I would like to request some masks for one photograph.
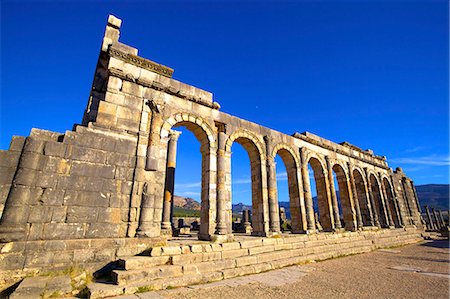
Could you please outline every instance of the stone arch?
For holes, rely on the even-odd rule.
[[[390,181],[386,175],[382,175],[382,183],[385,194],[386,208],[390,210],[390,215],[392,216],[392,220],[395,227],[401,227],[401,223],[399,215],[398,207],[396,201],[392,184],[391,185]]]
[[[357,167],[353,168],[353,174],[355,182],[356,190],[357,194],[354,196],[355,200],[358,200],[359,202],[360,209],[363,222],[363,226],[373,226],[373,219],[371,214],[371,210],[370,199],[368,195],[367,185],[362,170]]]
[[[210,239],[214,233],[215,227],[216,211],[214,208],[216,205],[216,189],[215,185],[216,177],[216,140],[214,131],[206,120],[198,116],[187,113],[176,113],[165,120],[162,126],[160,134],[161,138],[165,138],[169,137],[171,130],[178,127],[184,127],[188,130],[193,133],[196,138],[200,143],[200,150],[202,157],[201,167],[202,171],[201,178],[201,205],[200,226],[199,239]],[[166,170],[166,179],[170,173]]]
[[[317,196],[318,208],[318,220],[323,229],[329,231],[334,229],[334,220],[333,216],[329,190],[328,191],[327,173],[325,165],[326,165],[320,157],[314,153],[310,152],[307,155],[306,163],[310,165],[313,170]]]
[[[250,160],[252,193],[252,220],[253,234],[258,235],[265,235],[268,230],[268,221],[269,217],[268,212],[268,206],[266,180],[266,174],[265,170],[266,166],[265,151],[261,141],[257,136],[250,132],[245,130],[238,130],[230,135],[225,144],[225,152],[231,156],[231,148],[234,142],[236,142],[244,148],[248,155]],[[232,233],[231,222],[231,200],[232,196],[231,191],[231,164],[230,166],[226,181],[229,182],[228,190],[229,196],[229,201],[227,209],[230,211],[228,217],[229,221],[227,221],[228,228],[228,232]]]
[[[355,230],[357,226],[356,221],[356,215],[351,198],[351,194],[348,175],[346,171],[344,166],[338,162],[335,162],[332,167],[332,170],[335,172],[338,185],[339,194],[342,211],[344,226],[347,230]]]
[[[368,174],[370,182],[371,190],[368,191],[372,193],[373,198],[373,202],[374,206],[373,207],[372,212],[377,214],[381,227],[387,227],[389,226],[389,222],[387,218],[385,213],[382,195],[382,187],[378,178],[377,175],[370,171],[369,170]]]
[[[304,224],[306,220],[303,219],[302,209],[303,203],[301,203],[301,198],[300,194],[299,181],[301,178],[299,175],[300,167],[299,158],[296,154],[294,150],[288,145],[284,143],[278,143],[273,149],[271,155],[271,159],[275,159],[275,156],[278,154],[281,158],[285,166],[287,172],[288,186],[290,207],[291,219],[292,232],[302,232],[306,230],[306,228]]]
[[[214,131],[207,121],[200,117],[189,113],[181,113],[181,112],[173,115],[166,119],[162,126],[160,134],[161,138],[165,138],[169,136],[170,131],[172,127],[176,127],[183,126],[190,130],[203,145],[203,141],[209,143],[209,148],[216,148],[216,140]]]

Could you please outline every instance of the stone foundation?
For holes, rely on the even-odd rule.
[[[154,246],[160,246],[165,244],[167,240],[160,238],[119,238],[117,239],[99,239],[65,240],[29,241],[23,241],[4,243],[0,243],[0,291],[7,288],[20,280],[26,276],[43,275],[49,274],[56,271],[66,270],[72,267],[79,267],[84,269],[91,273],[99,271],[109,263],[126,256],[132,256],[144,252]]]
[[[118,261],[118,269],[111,271],[111,278],[114,284],[94,283],[88,286],[91,298],[101,298],[109,296],[134,293],[140,289],[157,290],[203,283],[263,272],[292,265],[335,258],[343,256],[367,252],[380,248],[400,246],[422,241],[422,230],[411,228],[409,229],[400,229],[319,234],[307,235],[286,235],[276,238],[245,237],[240,241],[221,243],[186,244],[152,248],[147,255],[143,255],[123,258]]]

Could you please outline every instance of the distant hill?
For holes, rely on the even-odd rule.
[[[430,184],[426,185],[415,185],[421,206],[427,205],[439,210],[448,210],[450,197],[449,194],[449,184]],[[185,210],[191,210],[200,211],[201,204],[194,199],[175,195],[174,198],[174,206],[178,208],[177,211],[181,213]],[[252,206],[241,203],[231,205],[233,214],[239,214],[246,209],[252,211]],[[286,201],[280,201],[279,206],[285,208],[287,218],[290,219],[290,204]],[[317,197],[313,197],[313,204],[315,209],[317,209]],[[337,191],[337,195],[339,199],[339,194]]]
[[[427,204],[430,208],[432,207],[439,210],[449,210],[449,184],[429,184],[427,185],[419,185],[415,186],[421,207]]]
[[[251,211],[252,211],[252,206],[250,205],[246,205],[242,203],[237,203],[239,204],[233,204],[232,207],[232,212],[236,214],[238,213],[242,213],[242,211],[247,209]]]
[[[195,200],[191,198],[174,195],[174,207],[183,208],[183,209],[192,210],[197,210],[199,211],[201,207],[201,204]]]

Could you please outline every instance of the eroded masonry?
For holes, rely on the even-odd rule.
[[[110,16],[107,25],[89,99],[81,125],[63,134],[34,129],[28,137],[14,137],[9,150],[0,152],[0,205],[3,209],[0,227],[0,241],[11,245],[12,249],[2,251],[2,270],[22,269],[32,267],[39,268],[45,261],[33,265],[33,259],[13,254],[43,247],[47,244],[63,244],[65,251],[76,243],[85,245],[88,239],[90,249],[97,239],[121,240],[114,243],[115,252],[107,254],[103,260],[112,260],[118,255],[117,250],[128,248],[136,255],[143,244],[150,245],[150,240],[172,235],[172,207],[178,133],[175,128],[182,126],[193,132],[199,142],[202,155],[201,212],[198,239],[224,242],[233,240],[231,202],[231,147],[235,141],[242,145],[250,156],[252,187],[252,235],[267,237],[280,234],[280,221],[274,158],[279,154],[287,168],[292,234],[324,234],[328,232],[408,229],[423,230],[423,222],[413,182],[398,168],[394,171],[387,165],[385,157],[376,156],[371,150],[363,150],[346,142],[337,144],[307,132],[287,135],[222,112],[211,93],[172,79],[173,69],[139,57],[137,49],[119,42],[121,20]],[[308,165],[313,169],[318,199],[318,212],[314,212]],[[71,253],[70,262],[76,262],[75,250]],[[337,175],[338,186],[334,185],[333,172]]]

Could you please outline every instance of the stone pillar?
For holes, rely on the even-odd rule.
[[[274,159],[270,154],[272,149],[272,138],[268,136],[263,136],[266,144],[266,157],[267,179],[268,192],[269,212],[269,230],[276,233],[281,231],[280,230],[279,211],[277,193],[276,171]]]
[[[146,181],[143,186],[141,205],[141,210],[139,220],[139,225],[136,234],[139,237],[149,237],[148,232],[152,228],[152,224],[154,219],[154,194],[151,194],[149,185]]]
[[[364,168],[365,173],[367,182],[367,189],[370,201],[373,220],[374,225],[380,228],[381,227],[378,215],[378,212],[376,211],[376,207],[373,194],[372,189],[370,178],[370,175],[367,168]]]
[[[300,153],[301,159],[301,171],[303,183],[303,189],[307,219],[307,230],[313,232],[316,230],[314,213],[310,182],[308,170],[308,162],[306,159],[306,150],[303,146]]]
[[[330,160],[328,156],[325,156],[326,160],[328,177],[330,193],[332,201],[333,212],[334,216],[335,228],[338,229],[342,228],[341,222],[340,219],[339,207],[336,194],[336,189],[335,189],[333,173],[332,166]]]
[[[250,234],[252,233],[252,229],[250,221],[250,211],[248,210],[243,210],[243,223],[244,231],[246,234]]]
[[[432,214],[434,217],[435,228],[438,230],[441,228],[440,222],[439,222],[437,214],[434,208],[432,206],[431,211],[432,209]]]
[[[347,166],[349,173],[350,183],[353,196],[354,206],[356,211],[357,223],[357,228],[360,229],[363,227],[363,222],[360,208],[359,199],[357,192],[356,184],[353,173],[351,169],[351,166],[349,162],[347,162]]]
[[[414,201],[416,208],[416,218],[418,219],[418,223],[419,221],[422,226],[424,221],[421,215],[421,209],[419,201],[416,190],[414,184],[414,183],[410,178],[409,180],[412,191],[414,199]]]
[[[161,225],[161,229],[166,232],[172,232],[172,219],[173,201],[174,191],[175,175],[176,161],[177,141],[181,132],[172,130],[169,135],[168,150],[167,155],[166,178],[164,195],[163,208],[163,217]]]
[[[409,226],[410,225],[414,225],[414,222],[411,209],[410,204],[408,193],[406,183],[404,178],[402,178],[401,181],[401,186],[402,188],[404,201],[406,205],[406,209],[408,221]]]
[[[160,112],[153,109],[151,113],[151,119],[149,136],[149,140],[147,148],[146,162],[145,166],[145,170],[150,171],[156,171],[158,166],[157,164],[158,160],[158,154],[159,150],[158,146],[160,141],[160,130],[163,120]],[[156,108],[156,104],[155,105]]]
[[[398,196],[396,188],[395,189],[394,179],[391,173],[390,178],[392,186],[392,190],[394,198],[393,200],[395,209],[395,213],[396,213],[399,224],[400,227],[404,227],[404,222],[402,214],[400,210]]]
[[[216,234],[221,235],[226,235],[227,233],[226,205],[227,204],[226,175],[226,155],[225,144],[228,137],[223,128],[219,128],[218,137],[217,160],[217,217]]]
[[[391,228],[395,228],[395,224],[394,224],[390,208],[389,201],[390,200],[392,200],[392,198],[390,199],[388,195],[387,188],[389,186],[385,186],[381,173],[378,173],[380,181],[381,192],[383,205],[383,209],[385,214],[387,226]]]
[[[438,210],[438,212],[440,220],[442,227],[445,227],[446,225],[443,217],[442,212],[441,210]]]
[[[426,212],[429,225],[429,229],[431,230],[435,230],[435,225],[431,216],[429,208],[426,204],[424,207],[425,207]]]

